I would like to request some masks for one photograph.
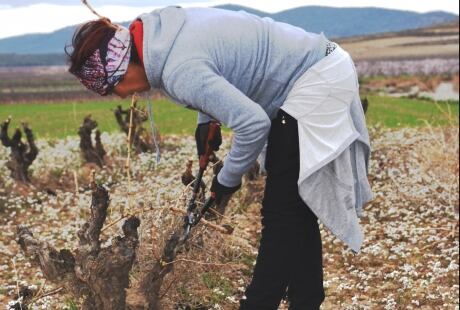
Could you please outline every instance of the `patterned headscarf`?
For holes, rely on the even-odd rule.
[[[127,70],[130,59],[131,43],[132,45],[130,31],[126,28],[122,26],[118,26],[118,28],[114,35],[108,42],[102,43],[100,47],[88,58],[80,70],[74,74],[86,88],[96,92],[103,96],[108,95],[113,89],[123,78]]]

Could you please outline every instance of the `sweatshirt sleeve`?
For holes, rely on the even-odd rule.
[[[221,76],[213,63],[208,60],[197,59],[187,61],[176,68],[165,80],[165,89],[180,103],[194,108],[219,121],[234,131],[231,148],[224,162],[224,166],[218,176],[218,182],[227,187],[232,187],[241,183],[242,176],[248,171],[260,153],[268,136],[271,122],[268,116],[261,106],[252,100]]]
[[[201,124],[206,123],[210,121],[215,120],[214,118],[200,111],[199,110],[197,120],[197,124]]]

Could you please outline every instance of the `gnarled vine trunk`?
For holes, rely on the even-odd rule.
[[[57,250],[47,243],[36,238],[28,227],[20,225],[17,230],[18,242],[27,257],[29,257],[32,263],[39,266],[47,280],[60,286],[77,300],[83,300],[81,310],[162,310],[160,293],[165,278],[173,269],[173,263],[181,251],[187,250],[185,245],[189,239],[185,235],[184,225],[179,225],[170,232],[164,245],[160,259],[152,261],[148,264],[143,264],[139,272],[140,280],[130,286],[129,275],[134,263],[139,241],[137,229],[140,225],[140,220],[133,215],[125,221],[122,228],[124,235],[113,238],[110,246],[101,248],[100,236],[107,214],[109,203],[109,196],[107,191],[104,187],[96,185],[93,180],[92,187],[91,216],[77,233],[79,245],[73,252],[67,249]],[[223,233],[228,234],[232,233],[232,228],[211,223],[203,219],[201,223]],[[196,179],[191,173],[191,163],[189,162],[183,179],[192,182]],[[201,191],[198,199],[203,203],[205,187],[200,185]],[[184,210],[177,209],[172,211],[185,215]],[[228,200],[223,203],[223,213]],[[28,303],[22,305],[24,310]]]
[[[95,143],[93,144],[92,140],[91,135],[94,129],[98,126],[96,121],[92,120],[90,115],[85,117],[83,122],[79,129],[78,133],[80,137],[80,147],[83,159],[87,163],[93,163],[101,167],[104,165],[104,157],[106,154],[101,141],[101,134],[99,130],[96,130],[95,135]]]
[[[148,120],[148,114],[145,109],[141,109],[137,108],[137,102],[134,103],[133,113],[131,135],[130,139],[132,146],[136,153],[153,152],[155,149],[154,143],[150,142],[151,135],[147,133],[146,129],[141,125]],[[117,122],[120,128],[128,137],[129,134],[130,118],[130,114],[131,109],[123,110],[120,105],[115,109],[114,114]]]
[[[129,287],[129,273],[133,265],[138,244],[138,234],[137,229],[140,224],[140,220],[134,216],[127,219],[122,226],[124,236],[117,236],[113,238],[110,246],[102,248],[100,238],[101,230],[105,221],[109,204],[109,196],[106,189],[93,183],[92,188],[91,216],[78,232],[79,246],[73,251],[66,249],[57,250],[46,242],[36,238],[28,227],[20,224],[17,229],[18,242],[25,255],[29,257],[32,263],[39,266],[47,280],[63,287],[66,292],[74,296],[76,300],[83,299],[82,310],[126,310],[126,293],[125,289]]]
[[[29,183],[30,179],[28,169],[38,155],[38,149],[35,143],[32,131],[28,126],[27,123],[22,123],[23,130],[26,136],[26,144],[22,140],[22,132],[18,127],[12,137],[10,138],[8,134],[8,129],[12,118],[9,118],[2,123],[0,130],[0,140],[5,147],[10,148],[11,152],[10,159],[6,164],[7,168],[11,171],[11,177],[16,180],[25,183]]]

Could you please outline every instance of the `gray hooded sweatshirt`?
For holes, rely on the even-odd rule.
[[[218,181],[225,186],[231,187],[241,183],[242,176],[246,173],[257,158],[266,143],[271,123],[298,78],[317,62],[325,57],[327,40],[324,35],[306,32],[300,28],[275,21],[269,17],[262,18],[244,11],[237,12],[213,8],[192,8],[166,7],[139,16],[144,25],[143,56],[147,77],[151,86],[161,90],[176,103],[198,111],[198,124],[215,118],[234,131],[231,149],[218,176]],[[356,209],[352,215],[339,219],[331,209],[350,211],[350,200],[336,201],[328,198],[326,193],[341,189],[335,179],[330,178],[330,174],[322,174],[311,182],[316,191],[309,201],[309,206],[324,223],[357,253],[361,245],[362,237],[357,218],[364,202],[369,200],[370,191],[366,180],[362,176],[359,185],[354,187],[355,195],[362,195],[352,200]],[[370,147],[367,137],[357,153],[366,155],[359,158],[353,155],[356,163],[353,177],[357,183],[356,168],[366,173]],[[366,129],[365,123],[355,126],[359,130]],[[364,122],[361,115],[356,122]],[[340,166],[340,158],[333,162]]]
[[[168,7],[140,16],[144,26],[144,62],[148,79],[152,87],[160,89],[175,102],[200,111],[197,122],[205,122],[212,118],[218,120],[233,130],[234,135],[231,149],[217,180],[225,186],[231,187],[239,184],[244,173],[249,169],[260,153],[267,139],[271,122],[298,77],[325,55],[325,38],[321,35],[306,32],[302,29],[287,24],[275,22],[270,18],[261,18],[243,11],[235,12],[227,10],[211,8],[186,8]]]

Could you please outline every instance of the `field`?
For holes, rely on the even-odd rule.
[[[69,135],[76,135],[79,127],[84,116],[91,114],[93,119],[97,121],[102,131],[111,132],[119,130],[112,111],[120,104],[126,109],[129,105],[128,101],[98,101],[92,102],[44,103],[40,104],[31,103],[0,105],[0,120],[6,119],[10,114],[13,118],[13,126],[17,126],[22,121],[28,122],[33,129],[36,136],[42,138],[63,138]],[[446,117],[441,111],[450,109],[454,116],[459,114],[459,102],[441,102],[437,104],[430,101],[382,97],[373,95],[368,97],[370,103],[369,114],[367,114],[367,121],[369,125],[381,124],[386,127],[411,127],[423,125],[425,119],[436,125],[442,125],[447,123]],[[196,121],[196,112],[185,109],[174,103],[164,100],[160,100],[153,103],[154,117],[159,129],[162,134],[193,134]]]
[[[82,120],[86,115],[91,114],[93,119],[97,121],[99,125],[98,128],[103,131],[112,132],[119,130],[113,111],[120,103],[124,109],[129,107],[130,102],[126,101],[96,101],[92,102],[43,103],[39,104],[29,103],[13,105],[0,105],[0,119],[4,119],[10,114],[16,122],[23,121],[28,122],[35,131],[38,137],[57,138],[61,138],[71,135],[76,135]],[[155,120],[162,133],[191,134],[195,128],[196,122],[196,112],[182,108],[174,103],[163,101],[156,101],[153,106]]]
[[[447,58],[455,58],[459,53],[459,23],[449,24],[394,33],[388,33],[369,36],[355,37],[338,40],[342,47],[349,51],[354,59],[364,60],[401,59]]]
[[[165,100],[154,101],[154,113],[162,138],[162,162],[156,165],[153,154],[145,153],[132,157],[131,180],[126,177],[124,166],[126,155],[125,135],[119,132],[112,110],[119,104],[128,106],[128,101],[102,101],[5,104],[0,106],[0,120],[12,115],[16,126],[21,121],[29,122],[38,140],[39,156],[31,167],[32,187],[15,184],[5,166],[10,152],[0,146],[0,228],[2,235],[0,242],[0,305],[13,301],[19,287],[25,286],[42,294],[33,304],[34,308],[77,310],[78,301],[65,294],[51,294],[57,287],[44,279],[42,272],[23,254],[15,240],[16,227],[20,224],[28,225],[36,237],[59,249],[77,247],[77,231],[87,218],[91,195],[89,176],[91,169],[96,169],[96,180],[108,188],[111,200],[107,223],[115,221],[128,210],[141,218],[139,255],[135,266],[157,261],[166,234],[179,225],[181,217],[168,211],[172,205],[183,209],[189,193],[179,180],[189,158],[193,158],[195,150],[193,135],[197,113]],[[321,309],[452,309],[458,306],[459,247],[458,220],[458,151],[458,129],[459,103],[384,97],[368,94],[369,106],[366,116],[372,144],[372,155],[369,179],[375,199],[365,206],[361,223],[365,236],[362,252],[355,256],[320,223],[323,247],[324,281],[327,297]],[[197,228],[190,243],[191,249],[179,255],[174,264],[174,272],[164,278],[168,286],[162,292],[165,309],[214,309],[235,310],[250,279],[260,236],[260,208],[265,178],[262,174],[254,180],[245,179],[243,187],[231,200],[223,222],[236,228],[231,236],[221,235],[203,225]],[[90,113],[103,131],[102,142],[107,152],[107,166],[102,169],[84,163],[81,158],[76,131],[83,117]],[[103,233],[102,239],[106,245],[120,232],[120,225],[115,225]],[[225,129],[223,149],[218,153],[222,159],[230,147],[231,133]],[[130,276],[134,284],[141,276],[136,266]],[[208,171],[205,179],[209,184],[211,175]],[[279,309],[288,309],[284,302]]]
[[[0,93],[9,103],[0,104],[0,121],[13,116],[12,129],[22,122],[30,123],[37,141],[39,155],[30,168],[32,185],[25,186],[13,181],[6,166],[10,152],[0,145],[0,231],[0,307],[14,300],[19,288],[27,287],[37,293],[31,309],[78,309],[78,301],[68,294],[55,293],[59,287],[46,280],[42,272],[21,250],[17,242],[16,230],[19,224],[25,224],[31,229],[35,237],[59,249],[75,249],[78,243],[77,232],[90,215],[89,208],[91,200],[90,171],[96,169],[96,180],[109,190],[110,202],[106,224],[115,222],[128,211],[140,217],[138,256],[130,276],[130,284],[137,283],[142,276],[140,266],[157,262],[166,238],[181,222],[181,216],[169,211],[172,206],[183,209],[190,192],[180,182],[187,161],[195,155],[194,132],[197,114],[163,98],[153,102],[154,117],[162,138],[162,161],[157,165],[152,153],[144,153],[131,157],[131,178],[126,175],[126,136],[118,129],[113,110],[120,104],[127,109],[129,101],[93,98],[83,90],[67,91],[73,82],[58,79],[49,72],[40,83],[31,77],[31,83],[20,86],[24,73],[19,73],[15,81],[2,81],[14,91]],[[405,76],[394,77],[372,76],[362,77],[361,88],[369,103],[366,119],[371,137],[372,155],[369,179],[375,199],[365,206],[361,223],[365,237],[362,251],[355,256],[321,224],[326,299],[322,306],[323,310],[347,309],[458,309],[459,246],[458,221],[459,190],[458,173],[459,101],[436,101],[411,98],[393,98],[379,94],[383,88],[393,87],[397,93],[418,82],[431,90],[443,80],[440,76],[425,77]],[[222,223],[233,226],[235,230],[231,236],[223,235],[205,226],[197,227],[186,250],[175,259],[173,272],[165,277],[165,286],[161,292],[165,310],[236,310],[251,276],[260,238],[260,207],[264,186],[264,175],[252,180],[245,179],[242,189],[232,198]],[[76,133],[83,119],[88,113],[97,121],[102,132],[101,140],[106,152],[106,165],[103,169],[83,162]],[[106,247],[121,231],[121,222],[105,230],[101,238]],[[229,149],[232,132],[224,128],[224,145],[218,156],[224,158]],[[211,176],[208,171],[204,180],[209,184]],[[287,310],[287,303],[283,302],[279,310]],[[13,98],[23,98],[15,103]]]

